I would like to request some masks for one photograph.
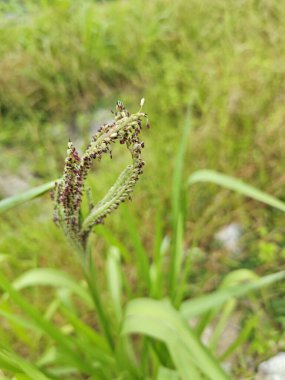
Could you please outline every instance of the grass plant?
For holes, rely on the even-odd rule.
[[[157,238],[155,258],[152,264],[134,227],[129,230],[130,238],[138,252],[137,272],[134,285],[124,278],[124,268],[120,249],[111,246],[104,264],[106,272],[104,283],[98,281],[98,269],[90,250],[88,235],[83,242],[79,227],[84,225],[84,218],[72,223],[80,209],[86,177],[71,165],[81,162],[75,149],[70,142],[64,175],[57,185],[53,182],[1,202],[0,209],[3,212],[42,194],[56,185],[55,197],[57,221],[61,218],[60,224],[71,243],[83,270],[86,281],[79,283],[64,271],[57,269],[35,269],[23,274],[12,284],[2,272],[0,278],[3,291],[0,314],[10,324],[14,335],[25,345],[26,330],[35,335],[37,355],[33,362],[28,356],[21,357],[11,343],[4,339],[0,351],[0,363],[7,376],[22,379],[59,379],[63,377],[75,379],[87,378],[94,379],[166,379],[170,376],[176,379],[229,379],[230,375],[225,372],[220,362],[234,353],[247,339],[254,325],[246,324],[235,341],[218,356],[216,349],[224,328],[237,306],[237,297],[284,279],[285,273],[281,272],[260,278],[248,270],[238,270],[227,275],[221,287],[213,293],[189,300],[185,298],[189,289],[189,266],[183,248],[185,215],[183,203],[184,193],[187,189],[182,179],[183,164],[185,153],[185,137],[189,131],[189,118],[187,118],[182,136],[173,177],[172,216],[172,240],[166,252],[159,217],[157,221]],[[187,184],[199,181],[211,181],[281,209],[285,206],[281,201],[235,179],[209,171],[192,173]],[[105,139],[117,138],[118,133],[113,131],[126,119],[120,138],[124,138],[133,117],[121,106],[116,112],[116,121],[96,136],[94,142],[96,156],[104,143],[99,143],[101,134]],[[43,315],[23,294],[25,288],[47,286],[55,288],[56,293]],[[202,333],[208,325],[215,326],[208,347],[201,342]],[[140,121],[136,120],[128,143],[137,145]],[[82,320],[80,314],[84,310],[92,313],[92,323]],[[72,188],[71,182],[83,181],[70,192],[64,192],[65,184]],[[16,305],[25,317],[17,317],[12,310]],[[104,197],[102,202],[116,202],[117,197]],[[144,335],[141,339],[131,339],[132,334]],[[114,243],[112,235],[105,236]],[[93,225],[97,225],[97,218],[93,218]],[[69,156],[76,157],[70,164]],[[76,305],[78,300],[82,305],[79,309]],[[55,318],[60,318],[61,324],[56,323]],[[146,282],[144,276],[145,272],[149,276]],[[190,323],[195,318],[195,327]],[[0,334],[6,336],[4,328]]]
[[[106,368],[93,378],[125,377],[179,378],[169,342],[159,343],[152,338],[127,335],[127,343],[120,334],[122,326],[135,332],[135,327],[124,324],[129,309],[138,317],[133,299],[151,299],[149,305],[159,309],[161,300],[168,296],[168,306],[161,305],[163,317],[167,307],[172,316],[182,315],[182,325],[188,318],[200,341],[210,327],[214,332],[207,345],[212,357],[231,365],[233,378],[251,378],[258,363],[284,348],[284,286],[282,281],[257,294],[238,293],[241,299],[222,298],[224,303],[210,310],[201,308],[199,316],[183,315],[184,303],[202,300],[205,293],[224,294],[223,284],[230,282],[232,271],[238,279],[232,286],[243,290],[243,285],[266,285],[254,275],[274,281],[280,277],[266,277],[284,268],[283,202],[284,198],[284,109],[283,105],[285,13],[283,4],[277,0],[267,1],[226,2],[222,0],[178,0],[86,1],[62,0],[45,1],[11,0],[0,3],[0,199],[0,260],[1,272],[18,293],[66,337],[71,337],[74,350],[86,356],[74,369],[72,359],[60,354],[64,350],[26,315],[5,292],[1,305],[1,327],[2,361],[11,371],[1,377],[25,379],[33,366],[47,378],[88,378],[90,353],[97,345],[96,355]],[[95,122],[102,111],[106,113],[117,98],[124,98],[131,109],[135,109],[143,93],[147,100],[146,111],[151,115],[152,131],[144,135],[147,170],[140,180],[133,201],[121,206],[103,225],[97,225],[90,239],[96,283],[104,303],[104,311],[116,353],[104,356],[100,350],[109,345],[99,323],[90,289],[64,235],[51,221],[52,208],[49,196],[37,196],[51,188],[62,173],[66,143],[71,137],[80,157],[94,131]],[[87,181],[96,203],[103,198],[129,160],[128,151],[114,145],[113,153],[114,167],[105,159],[93,169]],[[216,231],[233,222],[239,223],[243,230],[240,255],[232,255],[215,241]],[[224,351],[220,351],[221,332],[230,320],[241,313],[239,336]],[[13,197],[5,197],[17,193],[17,186],[32,190]],[[152,334],[145,325],[139,333]],[[88,199],[84,199],[84,213],[88,212]]]

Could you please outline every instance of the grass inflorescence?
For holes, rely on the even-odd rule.
[[[70,141],[68,144],[67,156],[65,162],[64,174],[61,180],[55,183],[55,189],[51,195],[55,202],[54,221],[61,226],[70,240],[84,251],[86,247],[88,236],[93,226],[102,223],[108,214],[115,210],[120,204],[130,197],[136,183],[142,171],[144,163],[141,157],[141,152],[144,146],[144,142],[140,142],[139,137],[142,127],[142,118],[147,118],[146,114],[140,111],[135,114],[131,114],[127,111],[122,102],[118,101],[116,106],[115,119],[113,122],[103,125],[93,137],[90,143],[80,159],[76,149]],[[102,200],[94,206],[92,199],[88,199],[89,203],[89,214],[83,218],[81,205],[87,176],[94,160],[100,161],[103,154],[108,153],[112,159],[112,144],[119,140],[121,145],[125,145],[131,154],[132,162],[119,176],[116,182],[109,190]],[[143,106],[143,98],[140,106]]]

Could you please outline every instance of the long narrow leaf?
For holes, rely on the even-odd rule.
[[[84,362],[80,356],[76,353],[73,340],[69,337],[65,336],[60,329],[45,319],[39,311],[34,307],[13,287],[5,276],[0,272],[0,286],[21,309],[29,316],[31,321],[44,333],[55,341],[65,354],[74,364],[84,372],[89,373],[93,373],[94,369],[88,363]]]
[[[163,254],[162,256],[161,245],[163,240],[162,231],[162,218],[161,213],[159,208],[156,215],[155,225],[154,238],[155,238],[154,245],[154,253],[153,255],[154,259],[150,268],[151,290],[150,294],[152,298],[159,298],[162,291],[162,262]]]
[[[203,182],[209,182],[223,187],[234,191],[251,198],[266,204],[282,211],[285,212],[285,203],[281,201],[275,197],[268,194],[235,178],[210,170],[200,170],[193,173],[188,179],[188,186],[194,183]]]
[[[13,313],[3,310],[2,311],[0,306],[0,316],[1,316],[10,321],[20,326],[26,330],[32,330],[38,332],[41,330],[37,328],[37,326],[32,323],[31,323],[22,317],[19,317]]]
[[[174,171],[172,181],[172,205],[173,221],[175,225],[178,214],[181,207],[181,199],[182,177],[183,172],[184,158],[186,153],[187,143],[187,139],[190,128],[190,123],[191,119],[190,118],[191,114],[190,113],[190,109],[188,109],[186,116],[178,150],[176,157]]]
[[[177,282],[179,281],[179,277],[182,272],[183,254],[183,224],[182,215],[180,212],[177,218],[175,237],[175,244],[171,252],[169,271],[169,289],[172,300],[176,300],[177,296]]]
[[[79,334],[81,338],[87,340],[96,350],[100,350],[102,355],[110,355],[110,350],[104,336],[99,334],[96,330],[85,323],[70,310],[66,307],[62,305],[61,310],[66,318],[67,318],[69,323],[73,326],[75,331]]]
[[[16,368],[29,376],[30,378],[40,380],[50,380],[52,379],[48,377],[33,365],[30,363],[26,361],[19,356],[4,349],[0,349],[0,363],[1,361]]]
[[[111,247],[108,254],[106,265],[107,278],[110,295],[114,309],[114,311],[118,323],[121,323],[122,317],[122,272],[120,262],[120,253],[118,249],[114,247]]]
[[[234,297],[239,297],[249,292],[269,285],[275,282],[285,278],[285,271],[284,271],[266,276],[257,280],[252,283],[229,287],[229,288],[219,290],[208,295],[206,295],[187,301],[183,303],[180,309],[181,313],[184,318],[188,319],[201,314],[213,308],[220,306],[225,302],[230,299]]]
[[[136,256],[136,262],[138,270],[139,275],[143,278],[145,287],[150,288],[150,267],[147,253],[144,247],[136,227],[135,221],[133,217],[129,211],[126,207],[122,207],[123,212],[125,220],[129,222],[124,224],[128,230],[130,241],[134,248],[134,252]]]
[[[149,299],[137,299],[129,303],[127,309],[123,327],[123,334],[138,333],[145,334],[162,341],[167,345],[179,373],[183,380],[189,380],[189,378],[200,379],[199,372],[204,373],[210,380],[228,380],[228,377],[218,363],[201,343],[185,320],[179,314],[167,301],[157,301]]]
[[[106,226],[102,225],[97,225],[95,230],[96,234],[104,238],[108,244],[110,246],[114,246],[119,249],[120,252],[122,257],[126,262],[130,262],[131,256],[131,255],[124,243],[117,238],[115,234],[110,231]]]
[[[44,268],[39,268],[28,271],[15,280],[13,284],[14,288],[18,290],[22,289],[26,287],[35,286],[47,286],[67,288],[80,297],[80,299],[85,301],[88,306],[91,306],[93,303],[90,295],[87,290],[82,287],[78,282],[66,273],[62,271],[54,269]]]
[[[56,181],[52,181],[34,188],[20,194],[6,198],[0,201],[0,214],[26,202],[42,195],[53,188]]]

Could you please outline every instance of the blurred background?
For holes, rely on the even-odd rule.
[[[138,112],[141,97],[145,98],[144,110],[149,114],[152,129],[143,131],[145,167],[144,173],[128,206],[150,257],[155,243],[153,233],[156,215],[161,213],[165,235],[170,234],[171,226],[169,211],[171,196],[170,180],[181,135],[186,122],[186,115],[191,114],[184,170],[184,181],[195,170],[204,168],[217,170],[237,177],[281,199],[285,199],[285,106],[285,3],[275,0],[240,0],[236,1],[214,0],[124,0],[97,1],[85,0],[2,1],[0,8],[0,199],[60,177],[63,169],[67,143],[70,137],[81,152],[98,126],[112,118],[111,110],[119,98],[131,112]],[[224,274],[241,267],[251,269],[260,274],[271,273],[284,267],[285,251],[284,216],[279,212],[212,185],[192,185],[187,194],[187,215],[185,249],[195,248],[191,278],[191,296],[214,289]],[[77,266],[64,237],[52,223],[52,204],[48,195],[0,216],[0,257],[2,268],[12,277],[31,267],[43,266],[63,268],[77,275]],[[256,331],[247,352],[259,360],[270,351],[274,352],[284,348],[282,338],[285,322],[284,284],[274,289],[274,300],[266,299],[266,311],[256,323]],[[115,148],[113,162],[107,159],[94,168],[94,174],[90,180],[96,198],[100,199],[130,158],[122,150]],[[106,226],[118,240],[128,245],[128,229],[120,209],[106,221]],[[94,240],[97,252],[104,256],[106,243],[99,231]],[[261,320],[265,327],[261,330],[259,324]]]

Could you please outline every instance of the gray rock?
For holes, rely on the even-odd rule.
[[[258,367],[258,372],[255,378],[255,380],[285,380],[285,352],[280,352],[278,354],[266,361],[261,363]]]
[[[225,248],[231,253],[236,254],[240,253],[241,250],[240,241],[242,233],[242,228],[240,224],[234,222],[219,230],[215,235],[215,239]]]

